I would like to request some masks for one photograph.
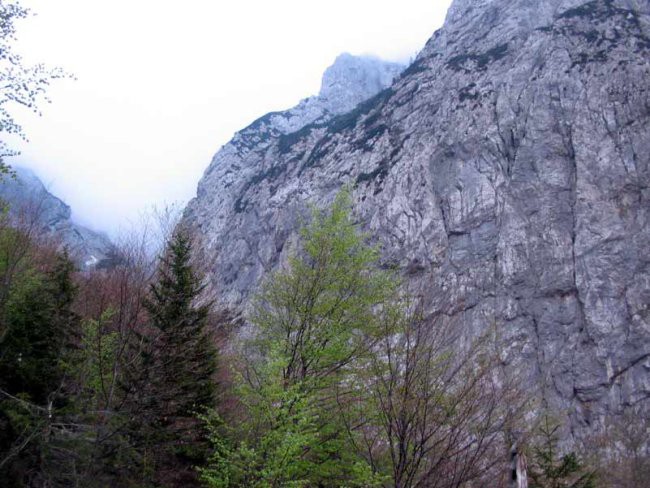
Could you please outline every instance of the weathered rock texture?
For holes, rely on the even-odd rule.
[[[412,65],[387,89],[343,116],[313,122],[289,134],[265,121],[292,113],[270,115],[240,133],[214,157],[184,218],[205,236],[205,252],[215,252],[213,282],[228,306],[243,307],[262,276],[285,258],[308,202],[328,203],[344,182],[352,183],[360,222],[378,238],[387,261],[396,262],[446,320],[476,334],[494,323],[505,346],[505,362],[527,372],[541,385],[548,401],[570,413],[572,434],[579,439],[596,430],[606,415],[619,413],[624,406],[649,404],[650,389],[650,3],[643,0],[455,0],[443,28],[435,33]]]
[[[113,247],[108,237],[77,224],[71,220],[71,209],[67,204],[47,191],[40,179],[29,169],[19,167],[14,169],[16,174],[15,178],[4,177],[0,184],[0,199],[8,205],[10,218],[18,221],[19,225],[28,227],[35,237],[48,239],[68,248],[71,255],[80,266],[87,267],[105,264],[111,255]]]

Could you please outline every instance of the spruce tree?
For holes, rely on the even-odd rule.
[[[559,440],[558,433],[561,426],[552,420],[546,413],[539,428],[539,440],[533,451],[532,463],[529,467],[530,488],[596,488],[596,473],[585,466],[576,453],[572,452],[562,455],[558,446]]]
[[[196,416],[214,405],[216,388],[213,377],[216,370],[217,352],[208,329],[211,303],[198,303],[204,287],[199,276],[192,266],[192,244],[190,236],[180,229],[173,235],[159,263],[157,279],[151,286],[149,296],[145,301],[144,306],[149,316],[148,328],[140,337],[143,347],[141,368],[143,375],[136,383],[139,413],[138,420],[144,426],[145,461],[155,478],[160,480],[162,472],[168,471],[175,474],[165,476],[177,478],[185,472],[184,484],[193,480],[193,466],[201,462],[205,454],[204,434]]]
[[[52,268],[43,274],[28,269],[10,291],[4,314],[8,329],[0,346],[0,386],[14,396],[18,395],[37,405],[44,406],[47,402],[56,400],[56,392],[61,390],[64,373],[64,358],[74,346],[80,330],[80,317],[71,309],[77,291],[72,279],[74,267],[66,252],[57,256]]]

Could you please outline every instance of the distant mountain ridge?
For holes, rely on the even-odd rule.
[[[14,167],[15,177],[4,177],[0,182],[0,199],[7,203],[10,217],[21,221],[23,225],[31,225],[38,238],[52,239],[66,247],[77,264],[82,267],[100,266],[105,264],[111,253],[113,245],[107,236],[72,221],[70,206],[48,191],[40,179],[29,169],[22,167]]]

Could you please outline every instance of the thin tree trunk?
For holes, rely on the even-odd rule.
[[[527,466],[524,454],[520,452],[516,443],[511,447],[511,479],[510,488],[528,488]]]

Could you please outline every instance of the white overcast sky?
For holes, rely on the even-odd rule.
[[[42,62],[63,67],[78,79],[56,82],[47,92],[53,103],[42,105],[42,117],[19,113],[30,143],[21,145],[22,155],[12,162],[33,168],[51,190],[72,206],[74,219],[110,234],[137,221],[142,212],[154,205],[186,201],[194,195],[196,184],[214,154],[238,130],[266,112],[289,108],[305,97],[319,92],[321,72],[342,52],[376,55],[384,59],[405,61],[414,56],[443,21],[450,0],[235,0],[227,1],[205,0],[22,0],[37,16],[20,21],[17,47],[28,63]]]

